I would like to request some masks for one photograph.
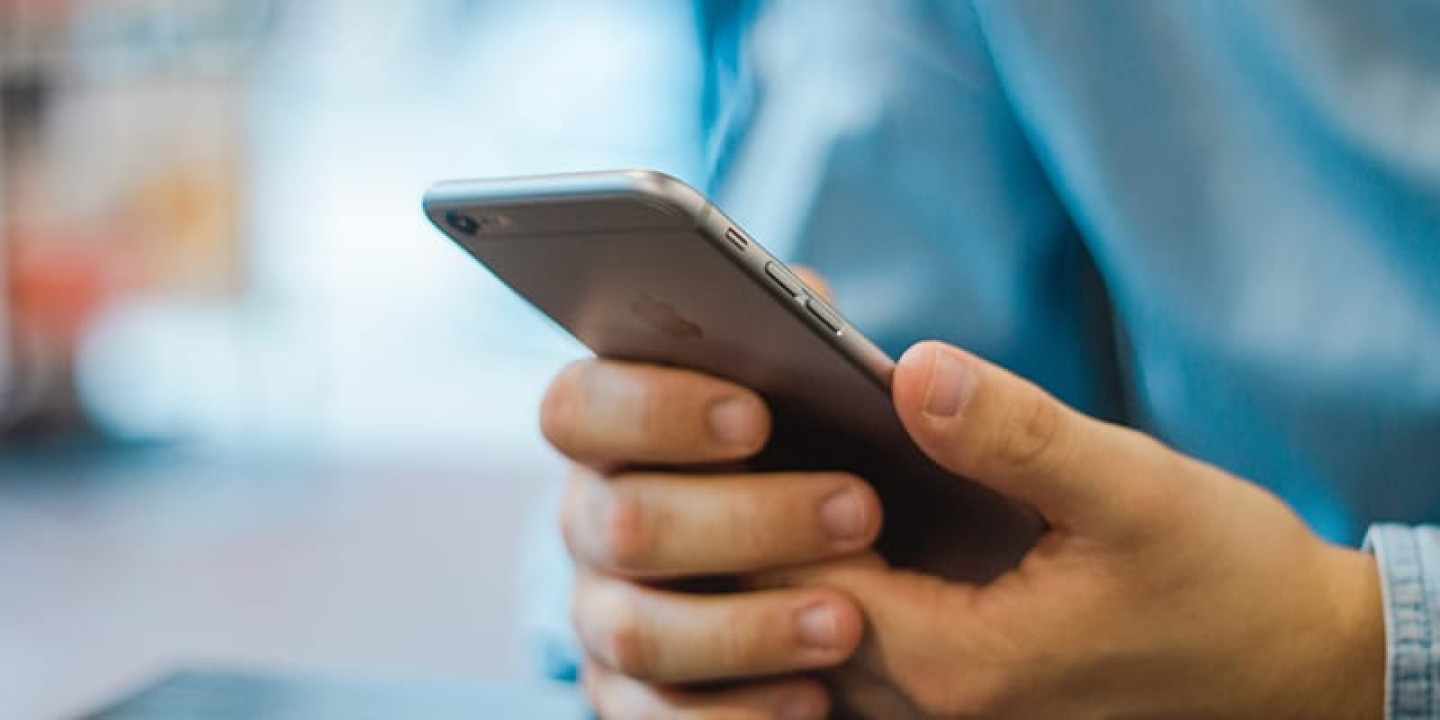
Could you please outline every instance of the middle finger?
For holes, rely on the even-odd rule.
[[[867,549],[881,532],[882,507],[871,486],[852,476],[835,473],[728,474],[706,475],[632,474],[607,478],[585,468],[576,467],[566,496],[562,521],[567,541],[577,560],[622,576],[652,579],[670,579],[747,573],[843,556]]]

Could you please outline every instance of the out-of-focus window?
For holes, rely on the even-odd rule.
[[[694,180],[699,163],[697,73],[689,4],[620,0],[433,0],[398,3],[387,0],[3,0],[0,4],[0,110],[4,300],[0,302],[0,369],[6,379],[0,415],[10,438],[89,432],[109,437],[373,457],[502,458],[539,447],[532,409],[553,370],[580,352],[426,225],[418,206],[425,186],[438,179],[648,165]]]

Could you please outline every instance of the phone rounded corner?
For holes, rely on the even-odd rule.
[[[435,219],[435,213],[438,212],[438,207],[441,203],[438,193],[440,185],[433,185],[426,189],[420,199],[419,206],[419,210],[429,219],[433,222]]]
[[[685,181],[662,171],[650,169],[633,169],[620,172],[631,191],[645,198],[653,204],[675,209],[677,215],[699,218],[709,206],[709,201],[701,192]]]
[[[420,202],[420,210],[431,223],[444,230],[443,218],[445,213],[455,209],[460,202],[466,185],[464,181],[448,180],[431,184],[422,194]]]
[[[443,221],[442,216],[444,211],[440,207],[440,203],[427,195],[420,203],[420,210],[428,223],[448,237],[450,234]]]

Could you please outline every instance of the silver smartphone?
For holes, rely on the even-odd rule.
[[[757,470],[829,470],[853,472],[876,487],[887,512],[879,549],[889,562],[958,580],[983,581],[1015,566],[1044,528],[1033,511],[939,468],[912,443],[894,411],[889,391],[894,362],[784,265],[693,188],[670,176],[650,171],[619,171],[440,183],[427,192],[423,206],[432,223],[500,279],[601,357],[692,369],[751,387],[766,399],[775,417],[775,436],[752,465]]]

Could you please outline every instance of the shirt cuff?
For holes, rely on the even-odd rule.
[[[1437,703],[1437,690],[1440,686],[1440,660],[1437,656],[1437,619],[1440,615],[1440,593],[1434,585],[1440,577],[1440,528],[1377,525],[1371,528],[1366,541],[1366,548],[1374,553],[1379,567],[1387,636],[1386,715],[1387,720],[1435,720],[1440,717],[1440,707]]]

